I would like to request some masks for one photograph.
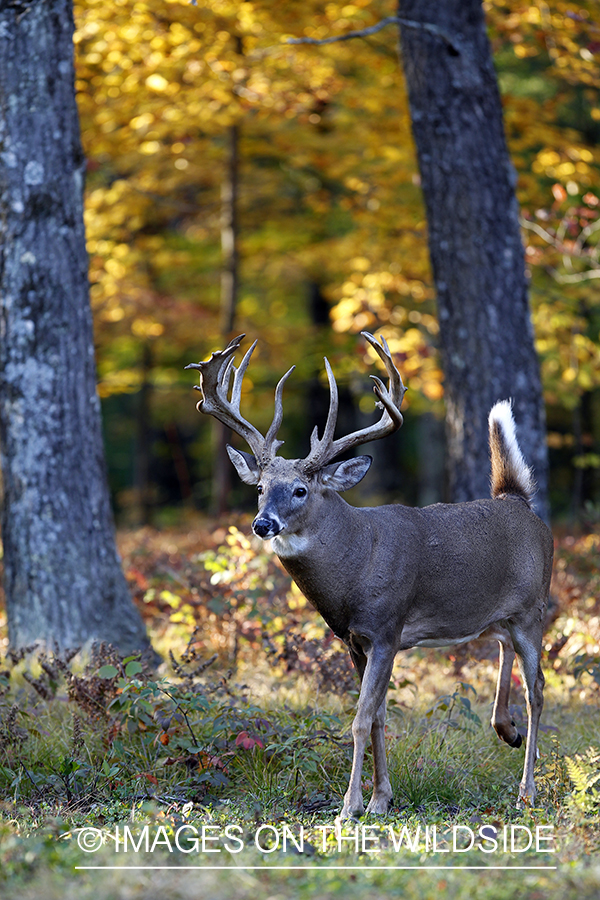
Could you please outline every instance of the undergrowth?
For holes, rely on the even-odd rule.
[[[163,828],[167,843],[179,829],[236,827],[247,844],[259,828],[306,830],[307,842],[300,855],[324,866],[342,852],[332,831],[323,845],[319,828],[332,826],[346,788],[352,760],[351,726],[358,685],[344,651],[270,557],[237,527],[219,530],[210,548],[196,555],[172,536],[145,532],[125,550],[125,570],[165,662],[157,673],[136,656],[121,658],[113,647],[98,644],[88,653],[60,653],[28,648],[7,655],[0,669],[0,882],[28,885],[50,867],[66,874],[83,861],[79,836],[91,828],[104,841],[98,859],[107,859],[114,829],[129,827],[138,840],[146,825]],[[553,827],[558,851],[552,861],[568,867],[583,854],[596,854],[600,837],[600,753],[598,603],[589,556],[599,556],[600,539],[591,535],[559,544],[552,610],[544,657],[547,687],[536,775],[538,798],[534,809],[515,809],[524,753],[499,743],[489,726],[496,663],[467,647],[447,653],[419,650],[400,656],[390,684],[386,739],[394,799],[388,817],[362,819],[380,844],[377,861],[415,861],[392,851],[385,829],[463,828],[497,835],[504,827]],[[526,731],[525,706],[519,678],[514,672],[511,714],[523,735]],[[247,859],[258,864],[289,861],[289,855],[254,848]],[[370,851],[354,847],[350,822],[344,859],[367,865]],[[362,774],[365,801],[373,784],[370,754]]]

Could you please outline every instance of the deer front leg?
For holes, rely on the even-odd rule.
[[[391,785],[388,774],[385,741],[386,698],[384,698],[375,716],[371,730],[371,739],[373,754],[373,793],[367,808],[367,813],[383,814],[387,812],[392,795]],[[361,650],[351,647],[350,654],[362,684],[363,677],[367,663],[367,657]]]
[[[363,764],[367,741],[372,735],[374,763],[374,792],[368,807],[368,812],[379,813],[386,813],[392,795],[387,769],[384,735],[385,711],[386,707],[385,698],[394,660],[394,652],[387,648],[377,649],[371,646],[364,654],[362,645],[359,649],[354,641],[354,646],[351,652],[360,676],[362,669],[361,686],[357,711],[352,727],[354,743],[353,763],[348,789],[345,795],[340,818],[359,817],[364,811],[361,783]],[[366,654],[366,666],[363,662]]]

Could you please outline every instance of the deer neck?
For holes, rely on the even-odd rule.
[[[361,567],[360,554],[368,558],[371,542],[368,528],[360,515],[361,511],[349,505],[336,492],[326,492],[318,510],[318,516],[311,517],[294,533],[277,537],[272,540],[272,546],[286,570],[312,605],[317,609],[336,634],[343,638],[345,630],[344,613],[350,595],[354,589]]]

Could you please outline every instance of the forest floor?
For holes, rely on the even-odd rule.
[[[597,897],[600,890],[600,576],[600,531],[559,535],[543,660],[546,688],[536,776],[538,795],[534,808],[515,809],[524,753],[501,744],[489,726],[498,655],[495,643],[472,643],[448,652],[417,650],[399,655],[391,681],[386,733],[394,799],[389,815],[336,824],[350,770],[352,750],[351,724],[358,686],[343,646],[334,638],[263,545],[251,538],[248,521],[239,518],[232,526],[194,520],[178,529],[128,531],[118,535],[125,572],[163,665],[153,672],[134,656],[123,660],[106,645],[73,656],[36,653],[8,654],[0,666],[0,895],[4,898],[103,898],[211,898],[365,897],[365,892],[410,898],[546,898],[551,891],[565,898]],[[521,680],[515,668],[510,712],[523,735],[527,731]],[[370,755],[362,775],[365,799],[371,785]]]

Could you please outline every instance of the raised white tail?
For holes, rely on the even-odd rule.
[[[489,436],[491,459],[491,496],[495,498],[505,495],[514,495],[522,497],[529,504],[536,491],[536,485],[532,470],[526,463],[517,440],[511,401],[505,400],[495,404],[489,413]]]

